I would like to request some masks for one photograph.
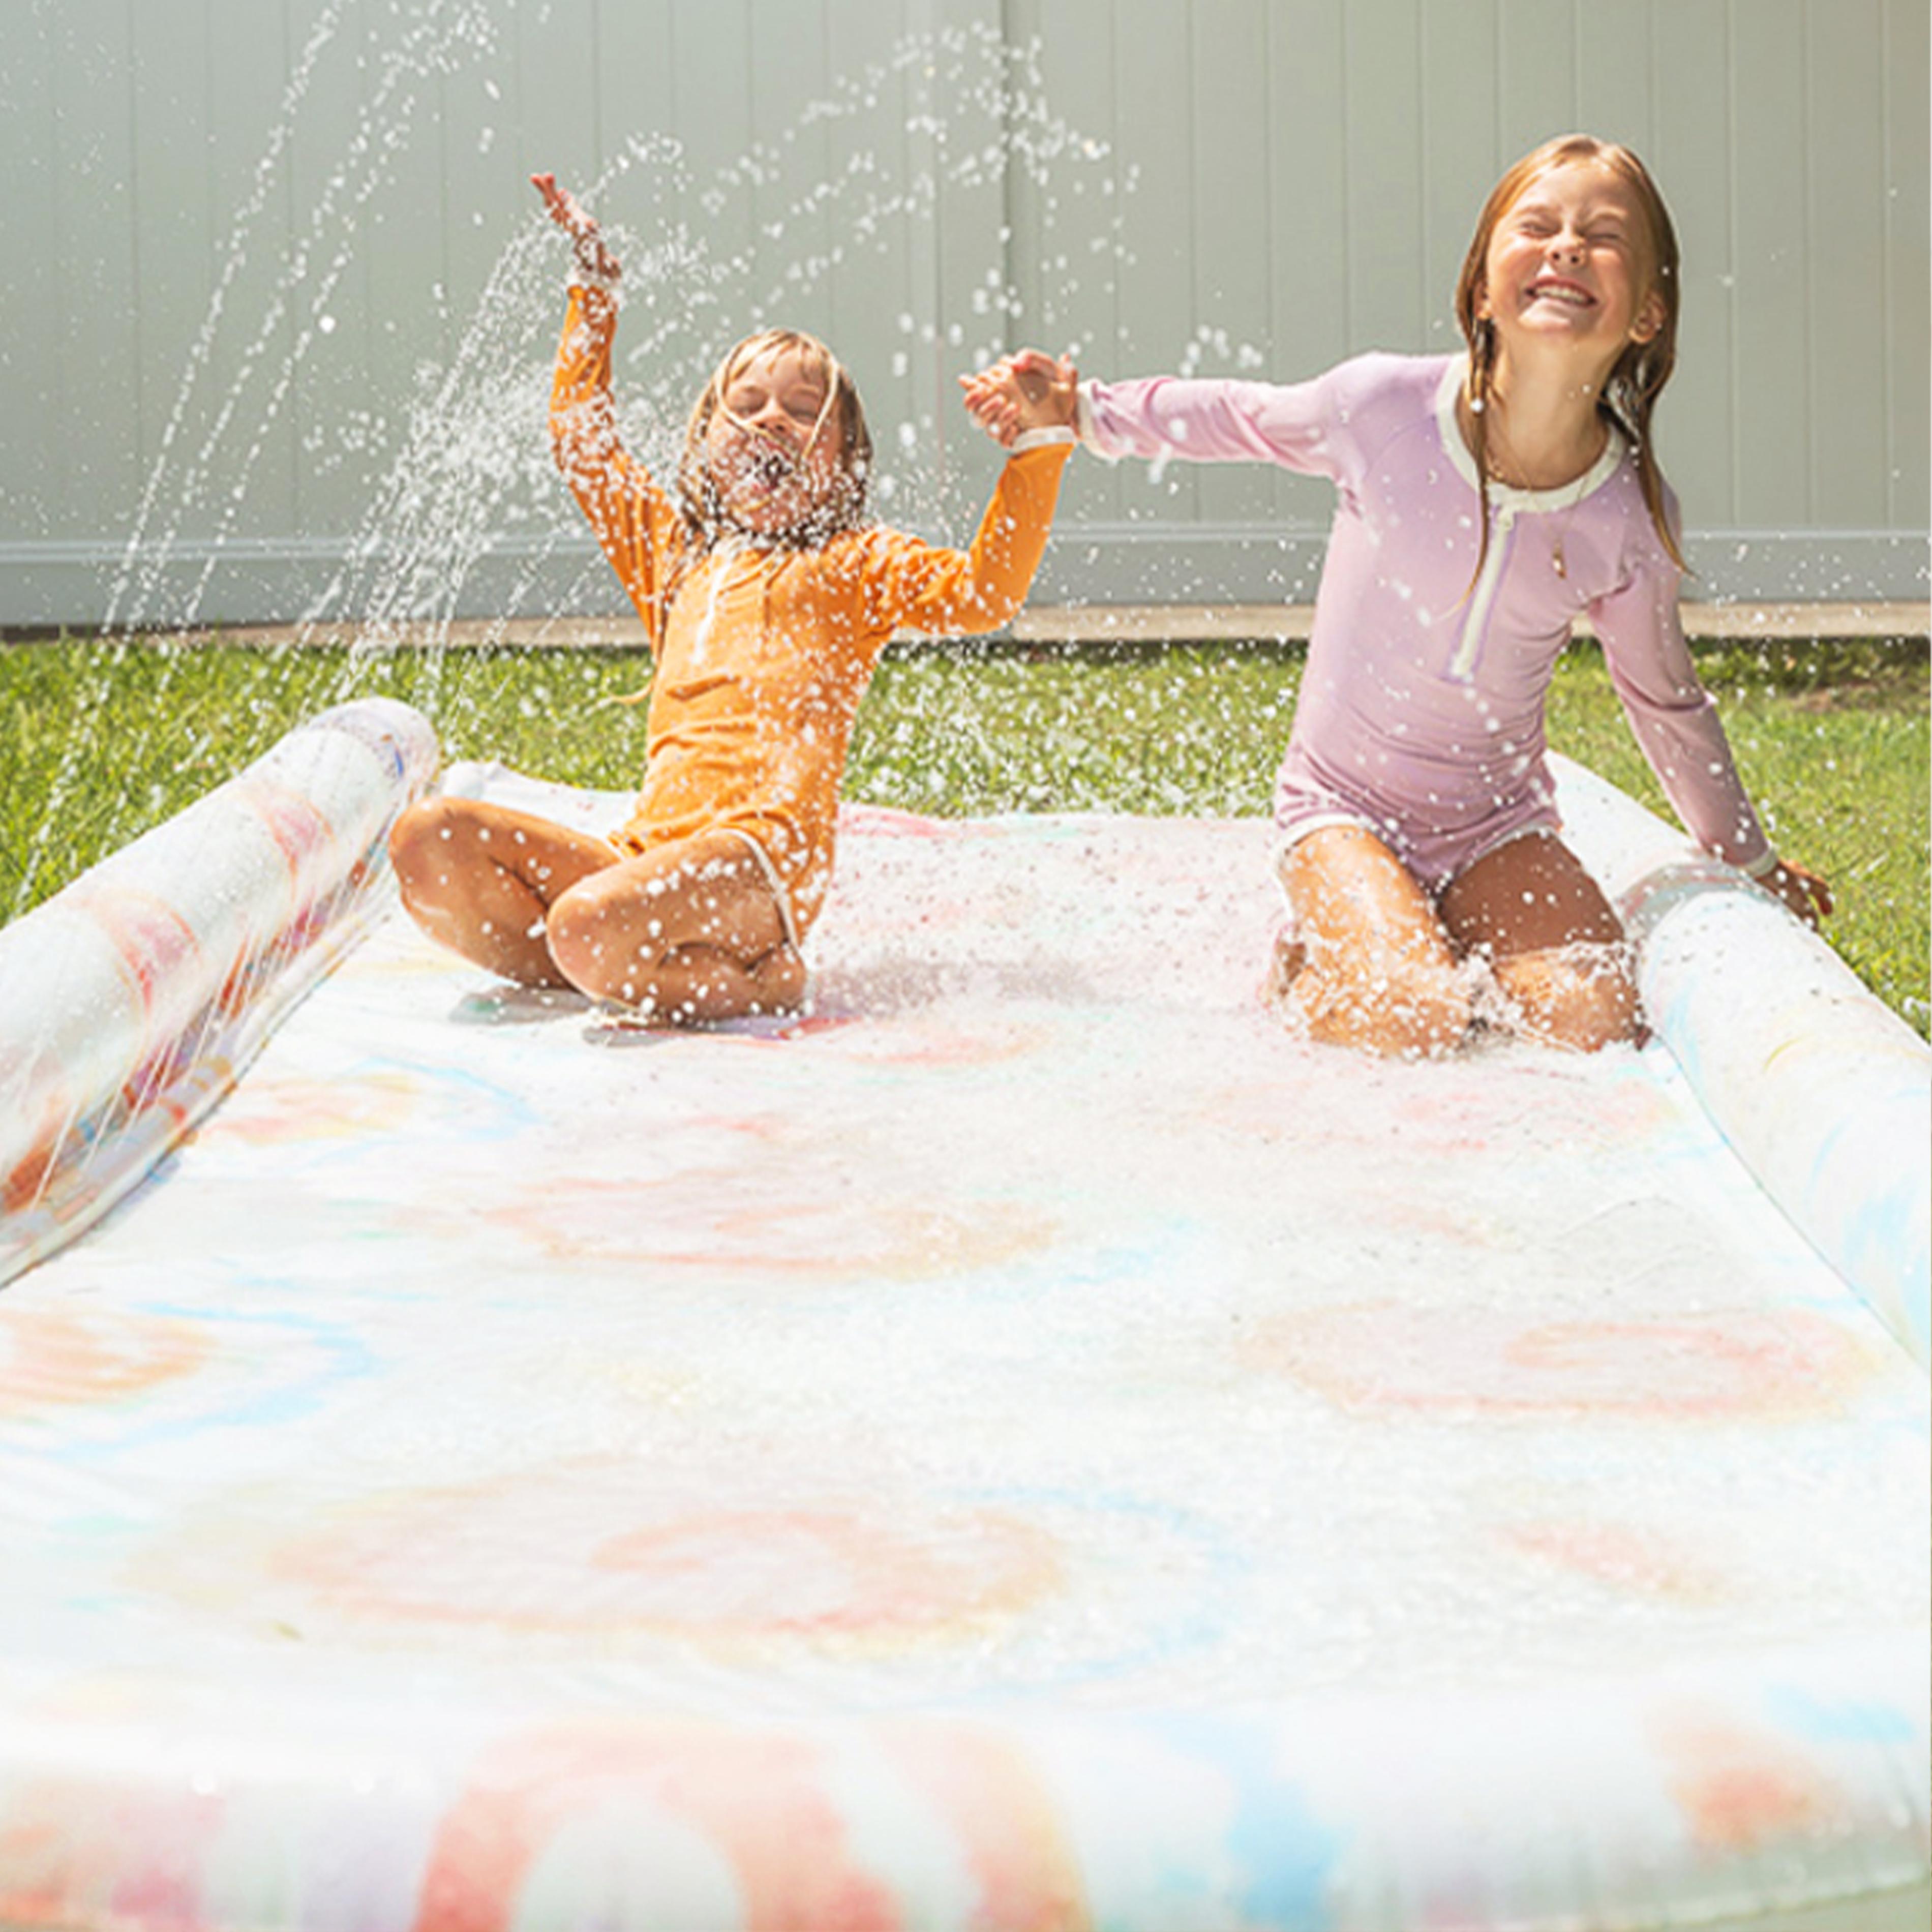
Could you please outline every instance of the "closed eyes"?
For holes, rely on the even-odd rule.
[[[1513,225],[1517,232],[1529,240],[1544,241],[1560,232],[1562,224],[1555,218],[1540,214],[1520,216]],[[1622,226],[1600,222],[1581,230],[1582,238],[1593,247],[1622,246],[1627,240],[1627,232]]]
[[[788,396],[780,399],[780,405],[788,416],[807,427],[815,424],[825,405],[823,394],[808,393],[795,397]],[[729,415],[744,418],[754,416],[764,407],[767,398],[765,392],[755,389],[730,392],[725,398],[724,406]]]

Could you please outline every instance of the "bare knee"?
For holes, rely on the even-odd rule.
[[[1528,1039],[1574,1051],[1588,1052],[1636,1040],[1641,1031],[1640,1002],[1629,946],[1624,943],[1578,943],[1515,956],[1497,962],[1494,972],[1514,1028]]]
[[[1298,1018],[1310,1037],[1324,1043],[1349,1046],[1390,1057],[1432,1058],[1453,1052],[1462,1042],[1474,1020],[1474,1006],[1466,976],[1451,966],[1431,961],[1390,960],[1368,965],[1311,958],[1294,976],[1284,1004],[1292,1018]]]
[[[806,976],[802,958],[788,940],[754,957],[746,957],[702,910],[694,922],[686,899],[667,890],[664,881],[638,881],[614,869],[583,880],[561,895],[550,909],[545,932],[550,956],[559,971],[579,990],[595,998],[632,1007],[664,1024],[680,1024],[794,1010],[802,1000]]]
[[[1431,968],[1393,974],[1374,989],[1363,1043],[1381,1054],[1410,1058],[1436,1057],[1456,1051],[1466,1039],[1474,1020],[1473,1003],[1462,977],[1451,970]]]
[[[560,970],[579,989],[594,998],[634,1004],[647,996],[649,971],[662,956],[662,923],[634,902],[646,889],[599,873],[580,881],[560,895],[548,910],[545,934],[550,955]],[[620,917],[615,897],[620,894],[626,902]]]
[[[424,850],[437,836],[430,828],[444,800],[436,798],[420,800],[406,807],[392,824],[387,838],[388,856],[399,877],[413,873],[419,868]]]
[[[434,896],[437,886],[448,884],[457,832],[464,825],[466,801],[434,796],[418,800],[401,812],[391,828],[387,842],[390,860],[399,886],[406,898],[416,902]]]

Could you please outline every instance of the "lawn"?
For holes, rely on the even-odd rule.
[[[629,788],[643,760],[644,711],[600,704],[648,680],[648,661],[626,653],[526,649],[406,651],[356,659],[342,650],[60,639],[0,646],[0,913],[16,916],[119,845],[218,784],[306,716],[346,697],[381,692],[414,703],[434,721],[449,758],[493,755],[525,770],[604,788]],[[888,656],[862,711],[846,790],[853,797],[945,816],[1064,808],[1214,815],[1264,813],[1304,658],[1301,646],[1233,643],[1171,647],[902,647]],[[1781,849],[1830,878],[1840,908],[1827,930],[1843,956],[1890,1006],[1928,1032],[1928,656],[1921,646],[1803,642],[1710,646],[1699,653],[1705,678],[1719,697],[1741,766]],[[1661,812],[1668,810],[1630,734],[1594,648],[1583,645],[1562,660],[1550,705],[1551,742]]]

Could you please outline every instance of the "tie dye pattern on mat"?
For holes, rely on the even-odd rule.
[[[0,1923],[85,1926],[1417,1928],[1912,1924],[1926,1874],[1927,1382],[1892,1334],[1765,1197],[1660,1044],[1584,1060],[1492,1044],[1443,1065],[1377,1064],[1286,1038],[1256,997],[1271,920],[1264,825],[1062,817],[946,824],[851,810],[806,1018],[676,1036],[610,1029],[580,1002],[492,985],[389,916],[293,1012],[229,1098],[122,1208],[0,1297]],[[458,783],[596,825],[622,806],[473,769]]]

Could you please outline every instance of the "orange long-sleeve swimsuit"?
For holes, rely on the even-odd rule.
[[[670,497],[622,446],[610,391],[616,301],[604,291],[572,286],[553,385],[550,427],[559,466],[645,625],[655,658],[644,782],[632,815],[610,836],[619,850],[633,854],[719,827],[747,832],[763,846],[786,889],[801,936],[821,909],[832,868],[838,796],[856,709],[884,646],[896,632],[958,635],[996,630],[1020,607],[1042,556],[1069,446],[1038,447],[1008,460],[970,549],[947,549],[879,526],[848,532],[807,550],[724,544],[693,556],[686,526]]]

